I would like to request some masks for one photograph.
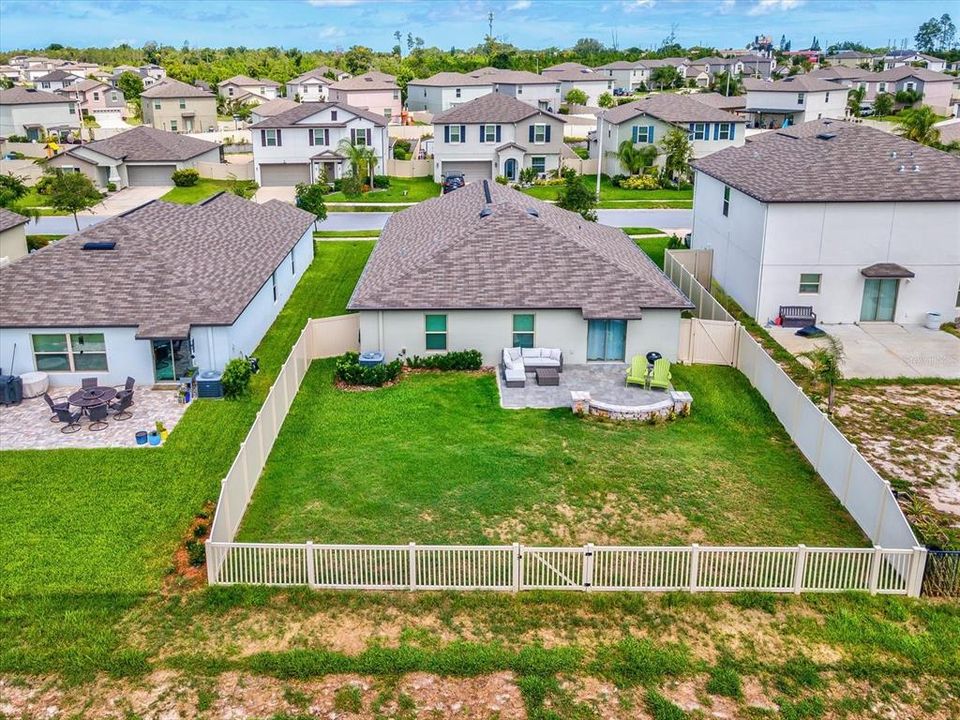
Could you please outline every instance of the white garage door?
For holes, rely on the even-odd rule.
[[[128,182],[130,186],[172,186],[173,182],[171,176],[176,168],[176,165],[146,165],[140,166],[128,165],[127,169],[128,173]]]
[[[488,161],[444,161],[442,167],[442,173],[445,175],[449,173],[456,172],[462,173],[467,183],[486,179],[491,181],[492,177],[492,162]]]
[[[301,182],[306,183],[310,183],[309,168],[309,164],[263,164],[261,167],[261,184],[263,187],[280,186],[293,186]]]

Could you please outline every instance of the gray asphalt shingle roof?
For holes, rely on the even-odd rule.
[[[167,161],[183,161],[217,148],[217,143],[190,137],[186,135],[164,131],[145,126],[138,126],[106,139],[87,143],[82,147],[109,157],[132,162]]]
[[[355,107],[344,103],[330,102],[310,102],[308,103],[298,103],[295,107],[266,118],[257,123],[250,125],[250,129],[271,128],[282,128],[298,126],[309,127],[311,124],[301,124],[302,121],[311,116],[329,108],[337,108],[366,119],[378,126],[382,127],[388,125],[385,117],[364,109]],[[341,124],[341,120],[336,124]]]
[[[269,79],[258,79],[243,75],[237,75],[217,83],[218,87],[232,84],[241,87],[279,87],[279,83]]]
[[[855,202],[960,201],[960,158],[873,128],[838,120],[816,120],[756,136],[742,147],[727,148],[695,161],[696,169],[763,202]]]
[[[711,122],[744,122],[744,120],[716,107],[688,96],[671,93],[662,93],[653,95],[610,109],[604,113],[604,120],[612,124],[618,124],[643,115],[648,115],[670,123]]]
[[[331,88],[337,90],[348,91],[379,90],[390,90],[397,89],[396,79],[394,76],[376,71],[370,71],[365,74],[342,79],[332,83]]]
[[[0,269],[0,327],[136,327],[140,338],[184,338],[192,326],[232,324],[315,220],[312,215],[278,200],[257,204],[225,192],[199,205],[179,205],[155,201],[100,223],[43,248],[20,261]],[[113,250],[82,250],[84,243],[115,241]]]
[[[511,96],[499,93],[490,93],[437,114],[433,118],[433,124],[465,123],[470,124],[488,122],[515,123],[537,115],[542,115],[562,121],[562,117],[534,107]]]
[[[156,99],[172,99],[184,97],[193,97],[214,98],[213,94],[201,88],[170,78],[164,78],[141,93],[141,97]]]
[[[0,232],[4,232],[25,223],[29,222],[29,218],[25,217],[7,209],[0,207]]]
[[[581,309],[586,318],[640,319],[645,309],[664,308],[685,309],[691,304],[641,250],[621,230],[584,220],[578,215],[495,183],[486,183],[492,202],[487,204],[482,181],[392,215],[388,221],[347,306],[351,309]]]
[[[8,89],[0,89],[0,105],[17,105],[55,103],[65,103],[70,102],[67,98],[53,93],[40,90],[30,89],[19,86],[15,86]]]
[[[744,88],[748,91],[777,92],[802,92],[841,91],[845,89],[832,82],[807,75],[798,75],[771,82],[752,78],[745,78],[742,82]]]

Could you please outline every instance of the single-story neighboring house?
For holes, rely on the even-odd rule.
[[[622,361],[653,350],[674,361],[678,354],[681,312],[693,306],[643,252],[621,230],[584,220],[581,216],[493,182],[480,181],[390,216],[347,307],[360,313],[360,349],[383,352],[387,359],[469,349],[479,349],[487,365],[497,365],[505,348],[517,347],[561,349],[564,365]]]
[[[176,133],[159,130],[146,126],[139,126],[105,139],[81,145],[48,160],[49,165],[84,173],[99,187],[104,188],[111,182],[119,187],[136,186],[163,186],[174,185],[171,176],[176,169],[196,168],[198,162],[217,163],[221,162],[221,150],[218,144]]]
[[[261,205],[224,192],[194,206],[153,201],[51,244],[0,270],[0,356],[6,359],[17,349],[12,375],[38,370],[48,373],[52,386],[77,386],[82,377],[96,377],[101,385],[119,385],[130,375],[140,384],[175,382],[191,367],[219,372],[230,359],[253,352],[313,259],[313,215],[274,199]]]
[[[960,158],[861,124],[825,119],[757,135],[743,147],[723,150],[695,162],[692,248],[713,250],[713,278],[760,324],[777,317],[780,306],[811,306],[820,323],[890,322],[924,324],[928,312],[940,312],[944,321],[953,319],[960,309]]]
[[[30,219],[4,208],[0,208],[0,265],[4,265],[27,255],[28,251],[26,240],[26,225]]]

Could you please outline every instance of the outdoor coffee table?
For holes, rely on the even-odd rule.
[[[535,375],[537,384],[541,386],[559,386],[559,374],[557,368],[535,368]]]
[[[85,410],[91,407],[108,402],[116,397],[117,392],[115,388],[103,386],[96,386],[98,387],[82,389],[71,394],[68,399],[69,403]]]

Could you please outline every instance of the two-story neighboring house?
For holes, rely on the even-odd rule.
[[[695,162],[692,248],[713,250],[713,278],[760,324],[776,317],[780,306],[812,306],[820,323],[898,322],[923,323],[929,311],[940,312],[945,319],[955,317],[960,283],[960,158],[866,126],[837,120],[821,120],[758,135],[743,147],[728,149]]]
[[[825,59],[834,67],[841,67],[872,70],[876,62],[882,60],[882,56],[877,55],[865,52],[850,50],[844,50],[832,55],[828,55]]]
[[[490,76],[493,82],[494,92],[507,95],[538,109],[554,112],[558,110],[561,102],[561,84],[560,80],[549,75],[539,75],[525,71],[509,70],[498,70]]]
[[[304,102],[321,102],[328,100],[328,89],[330,85],[339,80],[351,77],[350,73],[327,66],[319,66],[286,82],[286,95],[288,99]]]
[[[645,78],[644,69],[640,61],[626,61],[622,60],[608,63],[595,68],[596,72],[604,74],[613,79],[615,89],[620,89],[629,92],[639,89]]]
[[[678,128],[688,132],[695,158],[700,158],[728,147],[743,145],[745,136],[745,119],[697,100],[692,96],[664,93],[654,95],[607,110],[598,119],[597,131],[593,135],[589,147],[591,157],[599,157],[600,151],[599,137],[602,133],[602,147],[601,172],[613,176],[624,172],[619,162],[618,149],[623,142],[629,140],[635,145],[648,145],[657,146],[669,131]],[[662,155],[657,159],[661,165],[664,159]]]
[[[428,78],[410,80],[407,86],[407,109],[411,111],[425,111],[436,114],[465,103],[484,95],[493,92],[493,73],[478,70],[470,73],[448,72],[440,72]]]
[[[545,68],[542,72],[543,76],[559,81],[561,99],[565,100],[569,92],[574,89],[582,91],[587,97],[586,105],[596,107],[600,96],[604,93],[612,93],[614,86],[614,80],[609,76],[579,63],[568,62]]]
[[[200,132],[217,128],[217,100],[213,94],[198,87],[171,78],[167,78],[146,89],[141,95],[141,102],[143,123],[158,129],[174,132]]]
[[[502,93],[491,93],[434,116],[434,179],[438,182],[448,173],[462,173],[468,182],[504,176],[511,181],[519,180],[520,170],[533,167],[540,175],[559,168],[563,141],[564,117],[537,108]]]
[[[78,81],[78,78],[73,74],[59,68],[41,76],[35,80],[35,88],[50,92],[55,92],[66,88]]]
[[[745,110],[754,127],[775,128],[820,119],[843,119],[846,115],[848,88],[833,82],[801,75],[797,75],[773,82],[748,78],[743,80],[747,98]]]
[[[864,72],[857,78],[852,81],[852,86],[865,88],[864,102],[869,104],[881,93],[895,94],[901,91],[912,91],[920,94],[922,104],[931,106],[936,113],[951,115],[951,101],[957,87],[960,87],[960,80],[956,77],[924,68],[908,66],[900,66],[877,73]]]
[[[884,69],[887,70],[907,66],[919,66],[934,71],[941,72],[946,69],[947,62],[941,58],[913,51],[895,51],[884,57],[883,61]]]
[[[330,102],[338,103],[366,110],[386,118],[388,122],[396,124],[400,122],[402,109],[401,92],[394,76],[375,71],[371,71],[364,74],[339,80],[330,85],[328,98]]]
[[[253,147],[255,179],[262,186],[291,186],[301,183],[314,183],[325,177],[329,183],[349,173],[349,163],[339,149],[341,141],[346,140],[353,144],[371,147],[378,159],[377,172],[383,172],[389,146],[386,118],[381,114],[335,102],[309,102],[264,119],[250,126]]]
[[[269,100],[277,99],[278,95],[280,84],[272,80],[251,78],[243,75],[236,75],[217,84],[218,92],[221,96],[230,100],[235,100],[250,104],[259,104]]]
[[[95,118],[101,118],[105,116],[114,116],[122,118],[128,116],[128,109],[123,92],[109,84],[95,80],[80,80],[59,93],[75,102],[81,116],[89,116]]]
[[[742,76],[766,79],[770,78],[776,66],[776,62],[773,58],[752,54],[746,54],[738,57],[737,59],[740,65],[739,72]]]
[[[7,137],[11,135],[25,136],[32,141],[41,141],[46,135],[55,134],[63,138],[71,132],[79,130],[80,124],[75,102],[63,96],[45,91],[16,86],[8,89],[0,89],[0,136]]]

